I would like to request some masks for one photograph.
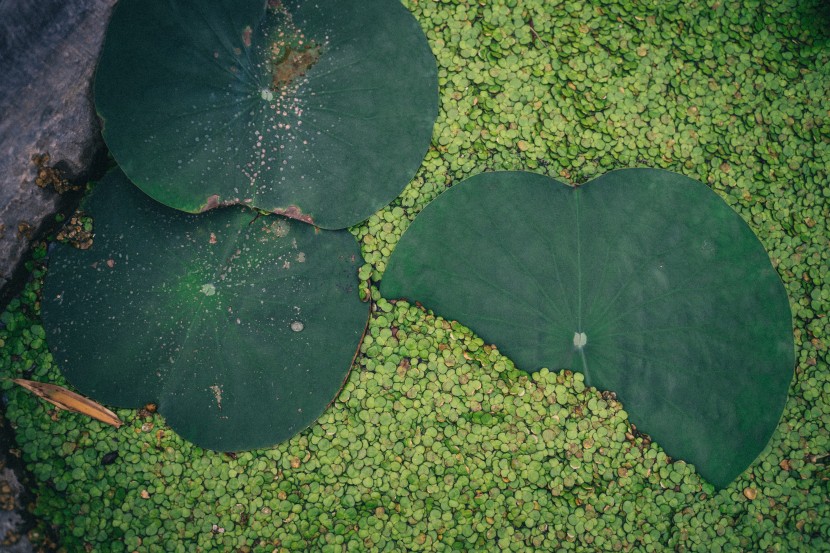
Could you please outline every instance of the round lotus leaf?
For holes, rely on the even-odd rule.
[[[244,204],[308,222],[322,228],[343,228],[361,221],[394,199],[414,175],[429,145],[438,105],[437,66],[424,35],[414,17],[396,0],[321,0],[314,2],[283,0],[120,0],[111,19],[96,75],[94,93],[106,143],[126,175],[153,198],[174,208],[193,213],[228,204]]]
[[[42,304],[44,326],[53,355],[66,378],[83,394],[108,405],[136,408],[154,402],[171,427],[185,438],[204,448],[228,451],[269,446],[286,439],[310,425],[335,398],[349,371],[368,318],[368,307],[358,299],[356,274],[359,257],[358,244],[347,231],[321,231],[310,225],[277,216],[259,216],[244,207],[229,207],[198,215],[188,214],[157,204],[130,183],[120,171],[110,173],[85,200],[85,210],[93,216],[95,237],[91,249],[79,250],[59,243],[50,257]]]
[[[499,172],[476,175],[446,192],[424,209],[399,241],[383,277],[381,292],[387,298],[408,298],[468,326],[527,370],[568,368],[583,372],[587,384],[617,393],[637,427],[657,440],[669,454],[695,464],[700,474],[718,486],[726,486],[754,460],[768,442],[782,412],[794,366],[791,314],[786,292],[763,247],[744,221],[707,186],[677,174],[649,168],[613,171],[575,189],[542,175],[520,172]]]

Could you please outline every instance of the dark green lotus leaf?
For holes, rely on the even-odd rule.
[[[614,171],[575,189],[544,176],[516,171],[478,175],[449,190],[424,209],[396,246],[380,287],[384,297],[416,300],[441,315],[463,322],[527,370],[571,368],[583,372],[589,385],[616,392],[639,429],[651,435],[671,455],[695,463],[701,475],[720,487],[728,484],[752,462],[767,443],[782,413],[794,367],[791,316],[786,292],[765,251],[746,223],[705,185],[673,173],[646,168]]]
[[[106,143],[128,177],[155,200],[184,211],[199,212],[219,205],[241,203],[302,220],[323,228],[343,228],[361,221],[394,199],[417,171],[430,142],[438,104],[437,65],[416,19],[396,0],[269,0],[120,0],[112,17],[95,80],[95,99]]]
[[[225,451],[263,447],[285,440],[311,424],[335,398],[348,373],[368,318],[368,307],[358,299],[356,273],[360,250],[348,231],[321,231],[309,225],[276,216],[260,216],[242,207],[227,208],[196,216],[164,207],[143,194],[118,171],[104,179],[86,201],[86,209],[94,218],[95,244],[84,252],[61,244],[51,255],[42,304],[47,339],[56,361],[69,381],[82,393],[103,404],[136,408],[154,402],[174,430],[201,447]]]

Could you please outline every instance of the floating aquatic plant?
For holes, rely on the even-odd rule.
[[[199,215],[187,214],[162,206],[133,187],[120,171],[111,172],[86,199],[84,209],[95,218],[95,238],[92,247],[83,251],[60,243],[51,254],[42,305],[47,340],[65,376],[79,391],[107,405],[138,408],[152,401],[171,426],[185,438],[205,448],[228,451],[267,446],[285,440],[311,424],[333,400],[346,378],[366,324],[368,307],[358,299],[355,275],[359,251],[353,237],[346,231],[321,231],[303,223],[276,216],[261,216],[241,206]]]
[[[546,176],[522,172],[497,172],[478,175],[451,189],[429,205],[400,239],[382,280],[381,292],[385,297],[417,300],[440,315],[463,322],[485,339],[495,343],[524,370],[571,368],[582,372],[588,385],[617,392],[635,424],[675,456],[693,463],[704,477],[723,488],[752,462],[767,443],[781,416],[794,366],[791,315],[787,295],[763,247],[744,221],[705,185],[674,173],[649,169],[616,170],[579,187],[566,186]]]
[[[323,0],[316,2],[265,0],[174,1],[121,0],[115,8],[95,78],[95,99],[107,145],[126,175],[152,198],[182,211],[197,212],[228,204],[244,204],[328,228],[342,228],[358,223],[391,201],[414,175],[429,145],[438,102],[436,63],[421,29],[408,10],[395,0]]]

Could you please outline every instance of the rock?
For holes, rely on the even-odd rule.
[[[27,524],[21,513],[23,509],[18,503],[22,488],[14,471],[3,467],[0,471],[0,550],[10,553],[21,553],[33,551],[32,544],[22,530]]]
[[[28,480],[24,469],[21,460],[13,455],[13,438],[12,431],[4,417],[0,413],[0,551],[7,553],[32,553],[34,548],[27,534],[34,524],[34,519],[26,509],[26,504],[32,500],[32,494],[28,488],[23,482]]]
[[[42,183],[82,184],[100,170],[105,152],[98,119],[94,111],[91,90],[92,77],[114,0],[7,0],[0,3],[0,99],[0,297],[16,272],[32,241],[66,202],[51,186],[40,188],[35,183],[39,176]],[[39,157],[40,169],[32,158],[44,154],[49,157]]]

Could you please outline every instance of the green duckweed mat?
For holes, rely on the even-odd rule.
[[[66,551],[480,551],[813,551],[830,550],[830,372],[828,365],[830,142],[830,9],[825,1],[601,3],[498,0],[479,3],[408,1],[438,59],[441,108],[429,152],[420,171],[394,203],[352,230],[363,246],[362,288],[375,302],[365,343],[342,393],[316,424],[279,447],[231,455],[205,451],[179,439],[157,414],[118,409],[125,426],[118,430],[51,407],[4,379],[2,388],[22,456],[38,481],[36,513],[62,528]],[[747,221],[767,250],[786,287],[793,311],[797,364],[784,414],[767,448],[745,473],[718,492],[685,463],[669,459],[659,445],[630,426],[624,407],[610,393],[585,387],[581,375],[542,371],[530,377],[458,323],[442,320],[412,305],[381,300],[376,287],[397,240],[420,209],[453,183],[484,170],[530,170],[578,184],[618,167],[662,167],[707,183]],[[36,263],[30,285],[0,316],[0,375],[65,383],[47,350],[38,316],[42,269]]]

